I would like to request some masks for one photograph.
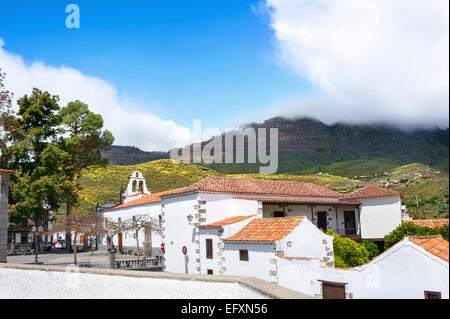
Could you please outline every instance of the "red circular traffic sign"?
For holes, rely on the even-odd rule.
[[[163,242],[161,245],[161,248],[162,252],[165,252],[165,246]]]
[[[187,253],[187,248],[188,247],[184,246],[182,248],[182,252],[185,256]]]

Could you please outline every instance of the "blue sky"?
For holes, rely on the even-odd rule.
[[[5,85],[19,97],[30,92],[34,86],[60,96],[62,105],[77,98],[87,103],[94,112],[102,114],[106,126],[116,138],[116,144],[137,146],[145,150],[167,150],[176,144],[185,145],[190,142],[193,120],[201,120],[203,129],[213,127],[222,130],[249,122],[260,122],[272,116],[298,117],[309,116],[317,118],[328,124],[342,122],[362,124],[383,123],[405,128],[416,127],[448,127],[449,91],[449,0],[424,1],[420,0],[252,0],[132,0],[54,0],[0,1],[0,68],[7,73]],[[80,9],[80,29],[66,28],[66,5],[76,3]]]
[[[251,7],[257,1],[192,0],[110,1],[2,1],[0,5],[0,36],[4,41],[6,50],[22,55],[26,62],[40,61],[53,66],[69,66],[112,83],[122,97],[133,97],[143,103],[135,106],[149,108],[151,112],[165,118],[173,120],[181,125],[191,125],[193,119],[200,119],[210,126],[222,128],[239,122],[243,115],[257,113],[279,100],[308,90],[311,85],[277,60],[273,33],[268,24],[269,17],[255,14]],[[80,29],[68,29],[65,25],[65,7],[72,2],[78,4],[80,11]]]

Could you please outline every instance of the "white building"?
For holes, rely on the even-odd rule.
[[[205,252],[204,232],[203,227],[225,219],[249,216],[253,218],[305,217],[318,228],[331,229],[343,236],[347,236],[357,239],[383,240],[385,235],[391,231],[401,223],[400,194],[389,190],[373,186],[368,186],[346,196],[323,187],[308,183],[256,180],[241,178],[209,177],[188,187],[171,191],[161,197],[166,264],[167,271],[197,273],[206,274],[208,269],[202,266],[202,256]],[[227,270],[218,269],[216,264],[216,272],[227,274]],[[182,254],[182,248],[186,246],[187,254]],[[213,242],[213,245],[222,244]],[[243,221],[241,226],[245,226]]]
[[[372,260],[368,263],[354,268],[342,269],[327,266],[321,261],[302,258],[279,258],[278,264],[279,274],[279,283],[288,288],[295,289],[312,296],[320,296],[324,298],[369,299],[406,299],[449,298],[449,243],[440,236],[415,236],[406,238]]]
[[[142,173],[138,171],[134,171],[129,177],[128,181],[128,185],[126,190],[122,192],[121,197],[121,203],[126,203],[130,201],[138,199],[151,194],[151,193],[147,188],[145,179]]]
[[[142,214],[150,216],[161,224],[164,235],[152,238],[153,248],[157,250],[163,245],[166,271],[178,273],[255,276],[312,295],[323,295],[322,289],[346,283],[345,293],[348,298],[364,298],[383,294],[383,290],[371,290],[358,284],[370,279],[372,269],[381,269],[392,282],[390,286],[409,286],[406,277],[397,275],[406,270],[389,263],[381,268],[372,266],[392,255],[389,260],[394,260],[396,249],[408,244],[398,245],[367,265],[348,270],[334,269],[333,239],[318,229],[332,229],[338,234],[358,240],[384,241],[384,236],[401,224],[401,193],[374,186],[368,186],[346,195],[310,183],[258,180],[223,177],[208,177],[190,186],[144,196],[102,212],[104,217],[122,221]],[[136,246],[134,237],[123,236],[114,239],[116,246]],[[416,264],[429,264],[432,269],[434,264],[416,252],[409,267],[421,258]],[[402,294],[402,289],[398,288],[392,296]],[[446,291],[439,287],[444,297]],[[421,251],[414,243],[415,251]],[[409,254],[406,248],[401,253]],[[443,264],[437,261],[440,268]],[[436,281],[436,277],[429,280]]]

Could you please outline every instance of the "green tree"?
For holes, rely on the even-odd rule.
[[[445,225],[444,225],[438,228],[438,230],[440,234],[445,240],[449,241],[449,225],[447,224]]]
[[[107,130],[102,130],[103,126],[103,120],[101,115],[93,113],[89,110],[88,105],[78,100],[68,103],[68,105],[60,110],[59,115],[61,122],[61,126],[59,131],[61,135],[58,142],[58,146],[64,153],[64,160],[62,163],[62,172],[64,176],[64,185],[62,188],[66,206],[66,216],[70,217],[73,205],[77,203],[81,186],[78,181],[82,175],[83,170],[92,165],[107,165],[108,160],[101,157],[101,153],[110,149],[114,139],[111,133]],[[67,238],[66,242],[70,244],[70,232],[66,233]],[[70,250],[70,245],[67,245],[67,250]],[[69,222],[72,219],[68,218]]]
[[[16,171],[11,180],[11,203],[15,204],[12,216],[12,221],[19,221],[23,216],[33,219],[38,225],[47,219],[48,211],[58,209],[59,178],[56,173],[58,169],[54,162],[55,157],[61,157],[61,152],[52,144],[56,139],[58,126],[60,122],[57,112],[59,111],[58,97],[34,88],[30,96],[26,95],[17,101],[19,108],[16,114],[6,111],[2,113],[2,118],[7,119],[7,124],[4,128],[4,147],[2,151],[2,162]]]
[[[377,245],[375,243],[367,241],[363,241],[363,243],[361,243],[368,252],[369,254],[369,258],[370,260],[377,256],[379,254],[379,250]]]
[[[361,265],[369,261],[369,253],[364,246],[359,244],[352,240],[348,238],[343,238],[341,237],[330,229],[326,233],[334,237],[333,243],[334,255],[335,266],[342,268],[353,267]]]
[[[440,234],[439,229],[431,228],[424,226],[419,226],[414,223],[410,222],[405,222],[407,223],[403,223],[393,230],[392,232],[385,236],[385,243],[384,248],[387,249],[391,247],[402,240],[407,236],[423,236],[438,235]]]

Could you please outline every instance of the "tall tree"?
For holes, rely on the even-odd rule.
[[[60,192],[59,164],[65,154],[52,144],[56,141],[60,120],[58,114],[59,108],[58,103],[59,97],[35,88],[30,96],[26,95],[17,101],[19,108],[16,114],[5,110],[2,114],[6,124],[4,128],[4,148],[2,152],[2,162],[17,172],[11,179],[11,202],[15,204],[12,216],[12,221],[19,221],[24,217],[32,218],[38,225],[47,220],[49,210],[57,210],[59,205],[58,196]]]
[[[66,214],[69,218],[71,214],[73,205],[78,201],[81,187],[78,181],[82,174],[83,170],[93,165],[107,165],[108,160],[101,157],[101,153],[110,149],[114,139],[111,133],[107,130],[103,130],[103,120],[101,115],[93,113],[89,109],[88,105],[78,100],[68,103],[66,107],[62,108],[59,113],[61,121],[60,137],[58,144],[59,148],[66,153],[64,162],[62,164],[62,172],[64,173],[66,182],[63,189],[66,205]],[[70,232],[66,232],[66,242],[70,243]],[[69,244],[66,250],[70,250]]]
[[[13,117],[12,108],[12,101],[13,93],[6,89],[4,84],[4,80],[6,76],[0,67],[0,167],[7,167],[8,162],[5,156],[1,155],[7,150],[7,137],[6,133],[11,130],[11,122]]]

